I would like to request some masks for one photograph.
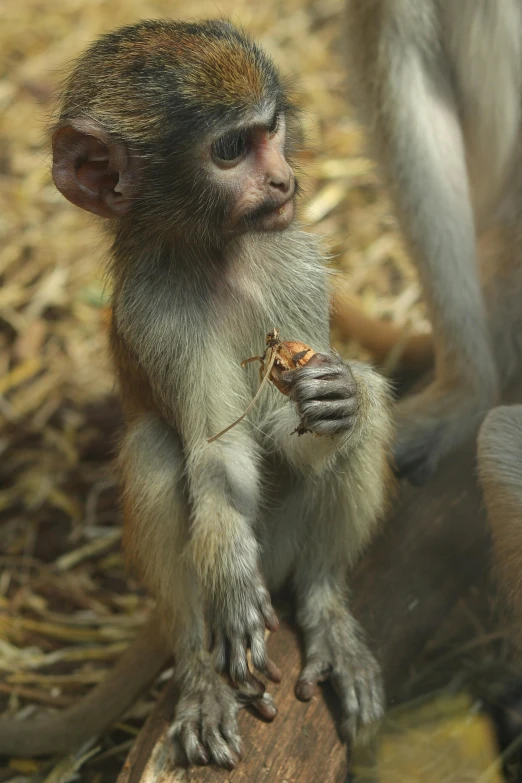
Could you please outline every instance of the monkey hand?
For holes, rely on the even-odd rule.
[[[196,653],[184,668],[175,674],[179,690],[179,697],[169,735],[173,742],[175,762],[179,764],[188,764],[205,765],[211,761],[219,766],[229,769],[235,768],[241,757],[241,744],[237,719],[238,710],[244,706],[252,706],[264,717],[271,720],[277,712],[271,698],[268,694],[254,698],[247,688],[236,691],[223,681],[212,667],[207,654],[203,656]]]
[[[301,420],[301,425],[298,429],[298,433],[311,432],[320,435],[334,435],[348,432],[353,426],[358,408],[357,383],[349,367],[335,354],[329,355],[316,353],[304,367],[281,373],[281,379],[289,389],[289,396],[296,403]]]
[[[226,588],[226,593],[220,601],[213,599],[210,614],[210,626],[212,630],[215,665],[218,672],[228,674],[235,685],[250,693],[253,699],[258,699],[264,694],[264,686],[250,671],[247,659],[247,652],[250,648],[252,667],[272,681],[277,682],[281,681],[281,674],[278,668],[268,657],[265,638],[265,628],[274,631],[278,629],[278,621],[272,606],[269,594],[259,574],[252,579]],[[275,706],[269,715],[260,710],[266,718],[275,717]]]

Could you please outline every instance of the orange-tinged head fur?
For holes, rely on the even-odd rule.
[[[177,143],[186,126],[194,125],[203,115],[207,124],[218,125],[233,121],[262,107],[268,99],[285,107],[287,100],[274,65],[264,52],[230,23],[221,20],[190,23],[166,20],[142,21],[103,36],[80,57],[64,91],[60,123],[84,115],[94,118],[127,143],[146,144],[160,141],[169,135],[169,128],[177,130]]]
[[[148,232],[176,233],[198,241],[207,240],[220,231],[229,210],[228,198],[218,182],[209,175],[208,158],[212,143],[230,131],[259,123],[269,125],[274,116],[286,114],[285,158],[294,141],[288,120],[292,107],[276,68],[267,55],[243,33],[227,21],[181,22],[169,20],[141,21],[107,34],[92,44],[78,60],[65,86],[60,113],[56,125],[58,166],[65,152],[70,160],[78,132],[84,132],[82,143],[90,158],[88,177],[95,177],[102,149],[106,151],[106,187],[115,187],[116,173],[123,173],[117,161],[127,161],[127,170],[118,182],[127,188],[132,206],[124,234],[137,223]],[[89,128],[101,129],[96,142],[84,141]],[[81,169],[83,152],[78,154],[73,169]],[[74,128],[68,137],[60,132],[67,127]]]

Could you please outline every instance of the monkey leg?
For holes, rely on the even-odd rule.
[[[478,460],[479,474],[493,536],[495,566],[497,577],[510,604],[514,611],[518,626],[522,628],[522,405],[498,407],[491,411],[486,418],[480,430],[478,441]],[[522,650],[522,630],[517,633],[519,645]]]
[[[397,426],[399,435],[395,450],[399,469],[408,475],[412,483],[422,483],[435,469],[439,454],[451,450],[469,434],[470,429],[478,428],[491,403],[491,397],[487,390],[483,397],[477,393],[477,384],[470,378],[462,378],[462,386],[457,388],[437,380],[424,392],[401,401],[397,409]],[[495,347],[495,358],[500,381],[503,386],[520,370],[522,354],[522,322],[520,318],[520,292],[522,288],[522,260],[518,228],[522,215],[515,212],[517,196],[509,189],[503,219],[482,235],[478,244],[480,275],[486,305],[491,342]],[[437,445],[432,455],[425,456],[428,443]]]
[[[342,724],[340,728],[343,738],[354,737],[358,731],[380,720],[384,709],[384,699],[380,668],[365,643],[363,631],[351,613],[348,605],[347,568],[354,564],[375,529],[377,516],[364,497],[358,497],[355,459],[341,459],[336,471],[308,483],[295,483],[276,516],[268,522],[267,541],[264,547],[263,570],[270,588],[277,588],[288,572],[293,573],[297,607],[297,620],[303,635],[304,651],[304,665],[296,687],[296,696],[303,700],[311,699],[317,683],[329,679],[337,693],[342,707]],[[365,487],[373,501],[381,492],[379,480],[378,486],[369,485]],[[353,525],[347,514],[356,514],[359,523]]]
[[[497,370],[490,337],[486,308],[477,270],[476,232],[468,170],[466,142],[461,126],[459,101],[443,51],[435,46],[432,57],[425,57],[424,39],[405,18],[404,24],[395,21],[394,13],[382,14],[387,28],[382,31],[378,55],[372,56],[354,36],[351,58],[354,81],[360,85],[359,100],[373,137],[373,143],[389,186],[403,234],[418,269],[434,334],[436,379],[425,391],[401,402],[397,409],[397,437],[394,453],[399,474],[407,474],[418,484],[433,474],[442,457],[456,447],[475,431],[487,411],[496,403],[498,391]],[[494,181],[496,161],[477,161],[484,179]]]
[[[380,667],[366,645],[362,630],[348,608],[344,569],[333,574],[320,569],[305,557],[299,563],[295,579],[298,605],[297,619],[303,634],[305,661],[296,688],[296,696],[304,701],[311,700],[318,682],[330,680],[340,700],[342,711],[340,733],[344,740],[353,739],[361,729],[376,723],[382,718],[384,710],[384,696]]]
[[[452,451],[471,434],[477,431],[491,404],[489,394],[482,400],[474,394],[473,386],[465,384],[457,388],[449,388],[434,381],[424,391],[412,395],[399,402],[396,408],[395,421],[397,436],[393,449],[394,465],[397,476],[401,478],[406,476],[413,485],[422,485],[433,475],[442,457]]]

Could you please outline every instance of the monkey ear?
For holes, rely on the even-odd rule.
[[[52,175],[57,188],[72,203],[97,215],[108,218],[120,217],[130,211],[136,188],[136,172],[132,170],[126,150],[122,145],[113,143],[105,132],[96,122],[86,119],[77,119],[61,126],[54,132],[52,141],[53,159]]]

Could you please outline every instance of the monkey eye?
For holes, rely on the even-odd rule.
[[[275,113],[275,114],[267,128],[268,132],[270,135],[274,135],[277,131],[279,127],[280,121],[280,114],[279,112]]]
[[[215,141],[212,146],[212,154],[215,160],[219,162],[223,162],[227,164],[237,163],[245,156],[247,149],[247,135],[245,131],[234,131],[226,134]]]

